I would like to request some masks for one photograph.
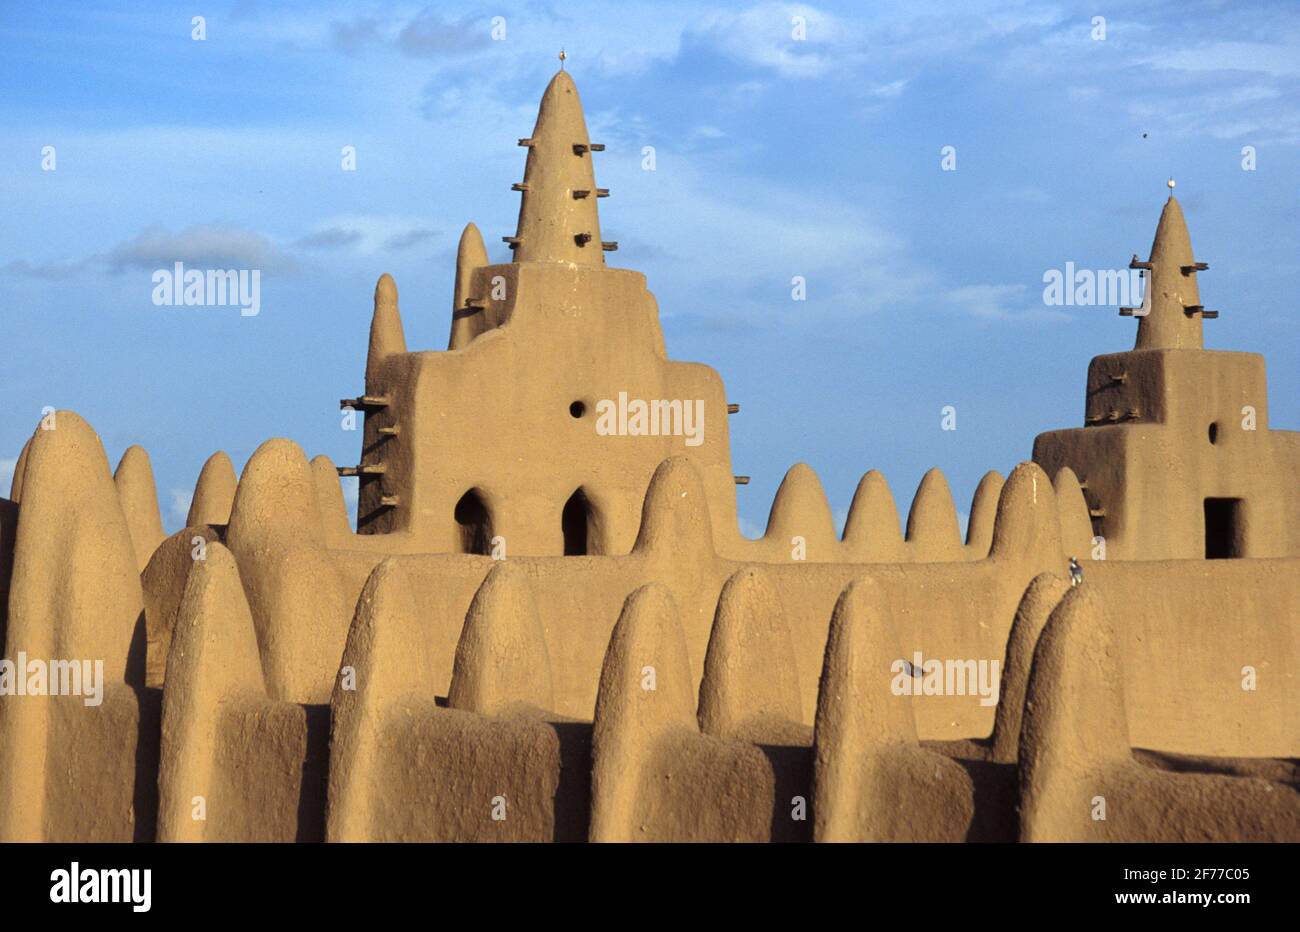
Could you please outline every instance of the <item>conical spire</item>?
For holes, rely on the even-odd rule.
[[[398,295],[396,283],[390,274],[384,272],[377,281],[374,298],[374,310],[370,333],[366,373],[367,387],[376,374],[378,366],[386,356],[406,352],[404,331],[398,307]]]
[[[1189,235],[1180,204],[1171,193],[1163,209],[1152,246],[1146,285],[1149,300],[1143,300],[1147,314],[1140,316],[1135,349],[1203,348],[1201,306],[1196,277],[1196,268]]]
[[[458,246],[454,287],[451,330],[448,347],[449,351],[459,349],[466,345],[483,329],[482,312],[469,307],[471,300],[479,296],[472,294],[473,276],[476,270],[487,265],[489,261],[482,236],[476,225],[471,222],[463,230]]]
[[[515,262],[552,261],[603,267],[604,261],[596,198],[605,194],[595,186],[590,143],[576,86],[568,73],[561,70],[554,76],[543,95],[532,137],[519,142],[529,149],[523,182],[517,186],[523,193],[516,236],[505,240],[513,245]]]

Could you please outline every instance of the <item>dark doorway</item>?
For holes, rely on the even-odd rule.
[[[458,502],[455,507],[454,515],[458,528],[458,538],[461,553],[482,555],[490,555],[492,532],[489,511],[477,490],[471,488]]]
[[[1205,528],[1205,558],[1212,559],[1241,558],[1244,554],[1243,531],[1241,517],[1242,500],[1230,498],[1206,498],[1204,502]]]
[[[562,514],[562,525],[564,541],[564,555],[586,555],[593,552],[595,532],[594,510],[583,490],[579,488],[571,496],[565,505]]]

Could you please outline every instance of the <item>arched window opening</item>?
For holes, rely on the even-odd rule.
[[[481,555],[490,555],[492,534],[490,516],[489,512],[478,490],[470,489],[458,502],[455,507],[454,516],[458,529],[458,540],[461,553]]]
[[[584,491],[579,487],[571,496],[565,505],[562,514],[562,523],[564,542],[564,555],[586,555],[595,552],[596,534],[595,511]]]

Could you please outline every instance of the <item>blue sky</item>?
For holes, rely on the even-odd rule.
[[[864,471],[883,470],[904,516],[924,470],[942,467],[964,515],[981,474],[1027,459],[1037,432],[1081,424],[1088,359],[1131,347],[1136,324],[1109,307],[1045,307],[1042,278],[1047,269],[1124,267],[1133,252],[1146,256],[1170,175],[1175,176],[1198,258],[1210,263],[1200,294],[1223,317],[1206,325],[1206,347],[1266,354],[1273,428],[1300,426],[1300,9],[1293,3],[711,3],[659,1],[612,3],[156,3],[0,4],[0,190],[6,210],[0,229],[0,382],[9,415],[0,420],[0,494],[43,406],[75,409],[99,430],[113,464],[131,442],[152,454],[166,526],[179,528],[201,463],[222,448],[241,466],[262,440],[283,435],[342,464],[357,460],[357,434],[340,431],[336,400],[360,392],[374,280],[386,270],[396,277],[410,347],[445,348],[456,242],[465,221],[477,222],[495,260],[508,259],[500,236],[514,232],[524,155],[514,140],[527,134],[561,46],[583,97],[603,188],[602,232],[622,245],[611,264],[643,270],[658,298],[670,356],[713,364],[744,411],[731,421],[734,471],[754,477],[737,495],[744,529],[758,532],[786,468],[803,460],[817,471],[840,520]],[[261,314],[249,319],[230,308],[153,306],[151,273],[179,251],[196,264],[263,269]],[[939,429],[943,405],[957,408],[957,431]],[[357,147],[357,171],[339,169],[344,145]],[[794,275],[807,279],[807,301],[790,300]],[[941,147],[956,147],[956,171],[941,170]],[[192,16],[206,17],[206,40],[192,40]],[[44,146],[56,147],[56,171],[41,170]],[[656,171],[642,170],[642,147],[655,146]],[[1257,170],[1242,170],[1242,147],[1255,147]],[[1105,40],[1093,39],[1093,17],[1105,16]],[[505,39],[492,39],[493,17],[505,17]],[[807,23],[805,40],[791,38],[795,16]]]

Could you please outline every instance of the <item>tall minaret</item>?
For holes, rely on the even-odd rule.
[[[523,192],[516,235],[504,239],[513,246],[515,262],[553,261],[588,266],[604,266],[603,252],[617,244],[601,242],[597,198],[608,194],[595,186],[591,152],[603,150],[603,146],[590,143],[576,86],[567,72],[561,70],[554,76],[543,95],[532,137],[519,141],[528,151],[523,183],[514,186]]]
[[[1195,263],[1189,235],[1180,205],[1172,193],[1174,183],[1171,178],[1169,185],[1171,192],[1162,212],[1147,264],[1134,262],[1135,267],[1148,269],[1146,315],[1140,316],[1135,349],[1203,348],[1202,316],[1205,312],[1200,303],[1196,273],[1207,266]]]

